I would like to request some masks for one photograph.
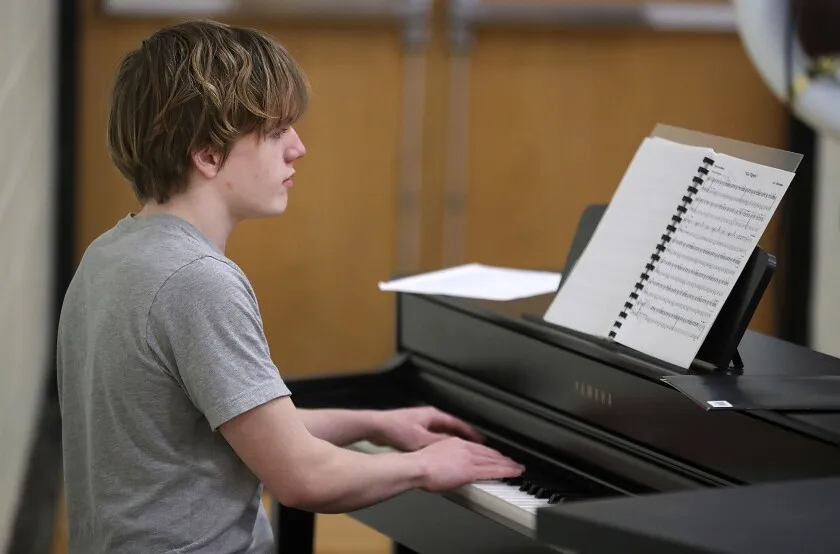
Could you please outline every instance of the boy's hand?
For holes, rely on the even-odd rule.
[[[524,470],[523,466],[498,452],[483,445],[453,437],[439,441],[421,450],[407,455],[419,457],[425,478],[422,488],[430,492],[445,492],[477,481],[507,478],[520,476]]]
[[[376,419],[373,436],[368,440],[382,446],[389,446],[402,451],[415,451],[433,443],[455,436],[474,442],[483,442],[483,436],[466,423],[433,407],[419,407],[382,411],[375,414]]]

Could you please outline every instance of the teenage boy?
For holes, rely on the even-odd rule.
[[[63,455],[71,553],[268,553],[274,549],[270,525],[261,503],[262,485],[284,505],[319,512],[346,512],[374,504],[414,487],[441,492],[476,480],[519,476],[523,467],[480,443],[477,433],[461,421],[433,409],[366,411],[297,409],[269,353],[255,293],[242,271],[225,254],[226,240],[240,221],[284,213],[292,186],[294,164],[306,151],[293,126],[307,106],[308,86],[299,66],[280,45],[261,32],[200,20],[169,26],[152,35],[121,61],[113,88],[107,138],[113,162],[131,185],[143,209],[127,215],[89,245],[63,300],[58,339],[58,382],[63,420]],[[363,438],[397,448],[399,453],[367,455],[340,447]]]

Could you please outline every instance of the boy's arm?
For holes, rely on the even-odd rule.
[[[439,441],[419,451],[407,453],[366,454],[340,448],[309,433],[290,397],[282,397],[264,404],[238,416],[221,425],[220,431],[240,457],[261,480],[271,494],[283,505],[323,513],[341,513],[360,509],[382,501],[413,488],[440,491],[456,488],[477,480],[518,476],[524,470],[519,464],[480,444],[454,437]]]
[[[376,434],[380,417],[379,413],[369,410],[329,409],[306,409],[298,408],[296,412],[311,435],[317,438],[339,446],[345,446],[361,440],[367,440]]]
[[[245,277],[239,271],[218,259],[206,257],[192,262],[172,275],[158,292],[149,313],[146,338],[149,349],[205,417],[210,428],[219,430],[246,465],[260,478],[272,495],[285,505],[316,511],[343,512],[367,506],[415,487],[439,490],[457,487],[474,480],[519,475],[521,467],[480,444],[448,438],[415,453],[370,455],[343,449],[313,435],[303,422],[272,360],[255,297]],[[352,434],[341,423],[322,425],[323,433],[346,439]]]
[[[364,440],[406,451],[413,451],[453,435],[477,442],[483,442],[483,437],[466,423],[433,407],[413,407],[393,410],[298,409],[298,413],[310,433],[323,440],[341,446]]]

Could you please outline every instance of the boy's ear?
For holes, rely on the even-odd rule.
[[[196,170],[203,176],[209,179],[215,177],[221,168],[221,154],[211,148],[207,147],[202,149],[194,151],[192,155],[192,159]]]

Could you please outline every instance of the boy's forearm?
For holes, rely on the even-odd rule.
[[[339,446],[345,446],[361,440],[368,439],[376,433],[379,414],[371,410],[319,409],[298,409],[301,418],[309,433],[320,439]]]
[[[367,416],[360,412],[297,411],[289,396],[285,396],[261,405],[226,422],[219,429],[241,458],[263,483],[268,491],[283,505],[313,511],[340,513],[371,505],[412,488],[425,485],[428,478],[428,454],[421,451],[409,453],[366,454],[339,447],[315,435],[306,428],[307,422],[318,432],[340,442],[351,441],[365,431]]]
[[[372,455],[345,450],[332,450],[328,456],[319,457],[315,467],[311,467],[309,473],[311,480],[305,488],[307,492],[301,500],[300,508],[319,513],[344,513],[364,508],[386,500],[409,490],[423,486],[426,478],[425,470],[417,453],[391,453]]]
[[[302,488],[305,492],[299,507],[315,512],[326,513],[342,513],[364,508],[385,500],[413,488],[421,487],[426,478],[419,454],[392,453],[373,455],[328,447],[324,443],[340,446],[371,438],[378,430],[378,422],[381,412],[364,410],[326,409],[297,409],[302,421],[308,430],[317,440],[324,441],[320,446],[314,444],[315,452],[303,465],[307,468],[305,475],[306,485]]]

